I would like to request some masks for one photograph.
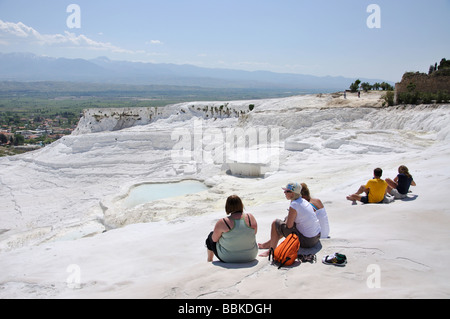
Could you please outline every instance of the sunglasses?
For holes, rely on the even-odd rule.
[[[291,193],[293,192],[289,190],[285,190],[284,193]]]

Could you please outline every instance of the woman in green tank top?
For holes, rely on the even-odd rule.
[[[228,217],[222,219],[217,222],[215,226],[214,231],[210,233],[206,241],[208,252],[208,261],[213,261],[214,254],[220,261],[231,263],[240,263],[249,262],[255,259],[258,251],[258,247],[256,242],[257,224],[256,220],[253,215],[243,213],[244,207],[240,198],[236,195],[231,195],[227,200],[225,207]]]

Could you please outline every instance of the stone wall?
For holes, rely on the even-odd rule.
[[[423,73],[416,72],[416,73],[409,72],[404,74],[401,81],[395,85],[395,90],[396,96],[401,93],[405,93],[410,92],[410,89],[407,87],[412,84],[415,85],[413,92],[432,93],[436,94],[437,92],[450,93],[450,69],[435,72],[430,75]]]

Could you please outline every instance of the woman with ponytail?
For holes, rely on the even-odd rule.
[[[387,192],[393,196],[397,199],[401,199],[406,198],[409,191],[410,186],[416,186],[416,184],[413,179],[413,178],[409,172],[409,170],[406,166],[402,165],[398,167],[398,174],[393,181],[387,177],[386,182],[388,183],[388,187]]]
[[[308,201],[312,206],[315,212],[320,224],[321,228],[321,238],[328,238],[329,236],[330,230],[327,213],[323,204],[320,199],[315,198],[311,198],[310,193],[308,186],[304,183],[301,183],[302,188],[301,192],[302,198]]]

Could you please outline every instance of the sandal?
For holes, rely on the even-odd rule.
[[[347,263],[347,259],[345,255],[339,253],[335,253],[332,255],[328,255],[324,257],[323,256],[322,262],[327,265],[343,266]]]
[[[298,255],[299,260],[302,262],[306,262],[315,263],[316,261],[316,255],[312,254],[306,255],[300,254],[302,255]]]

